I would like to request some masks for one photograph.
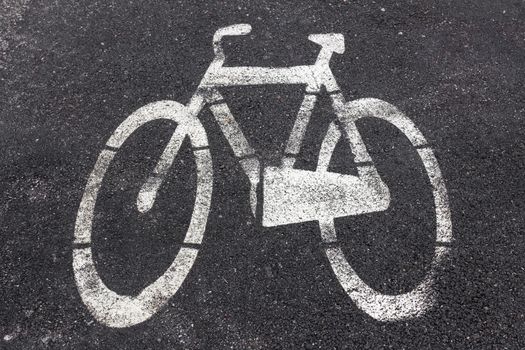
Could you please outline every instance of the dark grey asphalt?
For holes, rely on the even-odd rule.
[[[525,220],[523,216],[525,192],[525,2],[519,1],[432,2],[316,1],[141,2],[94,1],[87,5],[72,1],[10,1],[0,12],[0,349],[364,349],[525,349]],[[347,52],[334,57],[331,66],[346,98],[375,97],[391,102],[411,117],[435,149],[448,189],[456,247],[439,282],[437,306],[422,318],[395,323],[379,323],[357,309],[338,284],[320,248],[319,229],[312,223],[263,230],[252,222],[247,195],[248,183],[208,112],[201,114],[211,140],[215,174],[214,197],[203,249],[181,290],[164,309],[144,324],[124,330],[109,329],[95,322],[81,301],[72,276],[72,245],[75,217],[86,180],[102,147],[117,125],[139,106],[166,98],[186,104],[213,56],[211,37],[218,27],[236,23],[251,23],[254,29],[251,36],[229,40],[226,48],[229,65],[283,66],[312,63],[319,49],[305,38],[316,32],[342,32],[345,37]],[[178,249],[192,194],[180,185],[193,183],[192,168],[175,167],[152,212],[139,216],[134,207],[136,195],[174,125],[158,124],[146,127],[131,138],[113,164],[96,211],[94,251],[102,278],[111,288],[122,293],[135,293],[161,275]],[[366,121],[361,126],[372,154],[394,197],[388,212],[337,221],[350,263],[368,283],[381,291],[395,293],[410,290],[428,269],[434,227],[431,194],[414,151],[400,133],[382,122]],[[224,94],[251,142],[271,162],[278,158],[302,97],[302,87],[226,88]],[[318,143],[332,115],[326,96],[314,113],[314,123],[308,133],[309,146],[301,153],[301,167],[313,167]],[[345,146],[340,146],[333,162],[333,170],[352,172],[352,160]]]

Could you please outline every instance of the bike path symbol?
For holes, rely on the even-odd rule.
[[[197,116],[204,107],[209,107],[250,182],[250,201],[253,214],[258,213],[257,206],[262,204],[262,226],[269,227],[315,220],[319,223],[326,256],[338,281],[351,299],[363,312],[380,321],[393,321],[421,316],[435,303],[434,282],[439,267],[444,262],[452,244],[452,230],[446,188],[435,156],[424,137],[411,120],[391,104],[373,97],[346,102],[329,66],[332,53],[344,53],[344,37],[340,34],[314,34],[307,37],[321,47],[316,62],[312,65],[275,68],[269,67],[224,67],[225,55],[221,46],[223,36],[246,35],[251,31],[251,25],[237,24],[217,30],[213,38],[214,58],[189,103],[185,105],[172,101],[155,102],[138,109],[120,124],[106,143],[88,179],[76,220],[73,254],[73,266],[77,286],[83,301],[93,316],[100,322],[111,327],[127,327],[143,322],[160,310],[176,293],[195,262],[204,235],[211,202],[213,177],[212,164],[207,134]],[[160,119],[173,120],[177,125],[153,172],[138,192],[136,204],[139,212],[147,212],[152,208],[159,189],[185,138],[189,138],[196,164],[197,179],[196,196],[192,216],[182,247],[165,273],[135,296],[117,294],[106,286],[96,270],[91,249],[91,232],[97,196],[106,172],[115,154],[130,135],[145,124]],[[381,118],[401,130],[417,150],[432,185],[436,220],[436,238],[434,254],[428,273],[412,291],[397,295],[382,294],[367,285],[351,267],[337,241],[334,218],[383,211],[390,206],[390,191],[380,177],[356,127],[356,122],[363,117]],[[235,86],[264,85],[269,84],[306,84],[306,92],[287,143],[281,165],[262,167],[259,159],[247,140],[219,91],[220,87]],[[293,168],[304,138],[308,123],[318,95],[324,86],[330,97],[338,121],[331,123],[322,143],[316,170],[310,171]],[[348,143],[354,155],[358,171],[358,176],[329,172],[328,167],[336,145],[342,137]]]

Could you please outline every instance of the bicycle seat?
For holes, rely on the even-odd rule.
[[[312,34],[308,36],[309,40],[333,52],[340,54],[344,53],[345,50],[344,39],[343,35],[339,33],[329,33],[327,34]]]
[[[221,45],[221,41],[224,36],[235,36],[246,35],[250,33],[252,29],[251,25],[247,24],[236,24],[225,27],[219,28],[215,33],[213,37],[213,45],[216,55],[224,55]]]

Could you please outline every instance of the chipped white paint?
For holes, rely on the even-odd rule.
[[[306,94],[301,105],[295,122],[286,147],[286,154],[296,155],[299,153],[302,141],[306,132],[307,126],[310,120],[311,114],[317,100],[317,96],[313,94]]]
[[[333,218],[382,211],[388,208],[390,200],[387,187],[373,186],[368,182],[361,179],[357,176],[325,172],[309,171],[289,168],[271,167],[265,167],[264,172],[263,213],[262,224],[267,227],[297,223],[328,218]]]
[[[100,278],[93,261],[92,250],[88,248],[76,248],[73,252],[73,266],[76,282],[83,301],[94,317],[100,322],[112,327],[122,328],[143,322],[155,314],[176,292],[186,277],[197,256],[198,250],[194,248],[182,247],[173,262],[163,275],[147,287],[137,296],[119,295],[108,288]]]
[[[370,159],[365,145],[357,135],[356,120],[365,117],[373,117],[382,119],[391,123],[401,130],[414,146],[419,147],[418,152],[431,182],[435,204],[436,226],[436,240],[437,244],[429,271],[423,280],[410,292],[398,295],[388,295],[379,293],[368,286],[350,266],[339,245],[333,246],[335,229],[333,221],[320,221],[321,234],[325,241],[332,243],[331,247],[324,249],[334,272],[342,286],[358,307],[374,318],[381,321],[394,321],[418,316],[423,314],[433,305],[435,293],[433,287],[435,277],[440,266],[449,252],[452,236],[450,213],[446,191],[437,161],[431,149],[426,146],[426,140],[410,119],[390,104],[381,100],[369,98],[338,105],[334,103],[338,115],[344,130],[350,135],[347,139],[356,157],[356,161]],[[341,134],[336,132],[334,126],[330,127],[321,148],[317,171],[326,171],[332,154]],[[372,165],[358,166],[359,177],[369,178],[370,187],[374,187],[373,181],[376,181],[377,172]]]
[[[104,283],[97,272],[92,254],[91,241],[92,220],[98,193],[105,174],[117,150],[134,131],[148,122],[161,119],[171,120],[177,122],[177,127],[158,163],[153,174],[139,191],[137,198],[137,209],[143,212],[150,210],[165,176],[184,138],[188,136],[194,151],[197,173],[197,190],[194,209],[184,243],[201,244],[210,207],[212,188],[212,169],[206,134],[202,126],[190,109],[176,102],[170,101],[159,101],[141,108],[128,117],[116,130],[106,145],[114,149],[102,151],[88,180],[77,216],[73,254],[73,267],[78,290],[83,301],[96,319],[110,327],[127,327],[144,321],[153,315],[176,293],[192,266],[199,250],[194,247],[182,247],[169,268],[156,280],[136,296],[120,295],[109,289]]]
[[[137,197],[137,207],[139,211],[143,213],[149,211],[152,207],[161,184],[176,156],[185,138],[187,132],[184,127],[184,125],[179,125],[176,129],[166,147],[151,176],[147,180],[141,188]]]
[[[240,163],[251,184],[250,189],[250,203],[253,215],[256,216],[257,198],[257,194],[256,190],[259,183],[259,178],[261,169],[260,168],[260,163],[258,159],[254,157],[250,158],[240,160]]]
[[[77,217],[73,255],[73,267],[78,288],[83,301],[96,319],[110,327],[127,327],[145,321],[157,312],[178,290],[196,260],[198,244],[202,243],[211,201],[213,177],[207,136],[197,117],[201,110],[208,105],[250,182],[250,201],[253,214],[257,215],[257,204],[262,203],[262,225],[267,226],[290,224],[313,220],[318,221],[323,242],[329,244],[325,252],[338,281],[359,308],[375,319],[383,321],[400,320],[421,315],[434,304],[434,280],[452,242],[452,234],[446,189],[434,154],[426,145],[426,140],[409,118],[387,102],[375,99],[362,99],[346,102],[329,67],[331,54],[344,52],[344,37],[340,34],[313,34],[307,38],[321,46],[317,59],[313,65],[274,68],[270,67],[224,67],[225,56],[221,44],[222,37],[229,35],[247,35],[252,29],[246,23],[218,29],[213,38],[214,58],[193,96],[186,106],[172,101],[155,102],[139,109],[122,122],[107,142],[107,148],[102,151],[88,180]],[[137,193],[137,210],[144,213],[152,209],[163,182],[185,138],[189,137],[195,159],[197,175],[196,199],[191,220],[182,247],[169,268],[155,281],[135,296],[119,295],[108,288],[100,278],[95,267],[91,247],[91,230],[97,196],[107,169],[119,148],[133,132],[146,123],[159,119],[174,120],[178,125],[153,171]],[[413,291],[398,295],[384,295],[366,285],[349,264],[337,242],[334,218],[386,210],[390,203],[389,190],[378,173],[356,127],[356,121],[364,117],[380,118],[398,127],[417,149],[432,184],[436,214],[437,243],[429,273]],[[218,89],[225,86],[261,85],[265,84],[306,84],[306,93],[288,141],[281,166],[263,166],[228,107]],[[294,169],[295,157],[299,153],[312,112],[322,87],[329,92],[338,121],[330,124],[321,146],[316,172]],[[327,170],[336,146],[343,135],[354,154],[358,170],[358,176],[331,173]],[[262,180],[262,199],[256,197]]]
[[[244,136],[238,124],[231,113],[225,102],[217,105],[211,105],[210,108],[225,137],[230,143],[236,157],[242,158],[254,154],[254,151]]]
[[[436,271],[445,256],[447,252],[445,247],[437,247],[433,259],[430,271],[419,285],[410,292],[398,295],[389,295],[380,293],[367,285],[357,274],[351,267],[345,257],[340,247],[326,248],[326,254],[334,272],[342,286],[358,307],[372,317],[380,321],[396,321],[423,315],[433,304],[435,300],[435,293],[432,287]]]

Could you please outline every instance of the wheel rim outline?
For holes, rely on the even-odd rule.
[[[207,137],[203,126],[193,113],[181,104],[173,101],[158,101],[139,108],[121,123],[106,143],[106,147],[100,154],[87,182],[76,219],[73,253],[73,269],[78,290],[83,301],[93,316],[100,322],[108,326],[120,328],[132,326],[145,321],[158,312],[179,289],[194,263],[198,253],[198,246],[202,241],[210,208],[212,191],[212,166]],[[142,290],[137,296],[121,295],[114,292],[103,283],[95,267],[91,247],[91,231],[96,200],[106,172],[114,156],[126,139],[135,131],[146,123],[161,119],[176,121],[178,125],[184,124],[191,142],[197,170],[197,186],[193,213],[183,244],[172,263],[160,277]]]
[[[343,110],[337,111],[343,123],[348,122],[353,123],[359,119],[366,117],[372,117],[382,119],[396,126],[409,140],[416,149],[428,175],[432,189],[434,201],[436,220],[436,243],[430,269],[423,280],[410,292],[394,295],[382,294],[367,285],[350,265],[344,255],[339,243],[330,242],[324,249],[333,271],[344,290],[359,308],[373,318],[380,321],[393,321],[417,317],[422,315],[430,309],[435,302],[436,294],[433,287],[437,273],[450,253],[453,241],[451,219],[447,193],[439,166],[434,154],[424,137],[412,121],[392,105],[382,100],[370,98],[364,98],[346,103]],[[333,150],[340,139],[341,135],[335,123],[332,123],[323,141],[318,164],[327,167],[333,154]],[[325,240],[337,237],[333,217],[320,222],[321,237]],[[335,130],[340,134],[336,139],[327,141],[329,133]],[[329,159],[321,158],[329,155]],[[327,171],[322,168],[317,171]]]

